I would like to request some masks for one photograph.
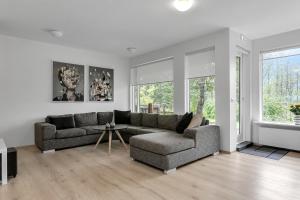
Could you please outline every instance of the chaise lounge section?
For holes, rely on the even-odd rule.
[[[216,153],[219,152],[220,146],[220,131],[218,126],[211,125],[207,125],[185,130],[184,134],[179,134],[167,132],[161,132],[135,136],[130,138],[130,156],[134,159],[163,170],[166,174],[177,169],[176,168],[185,164]]]

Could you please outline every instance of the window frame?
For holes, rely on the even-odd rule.
[[[259,67],[258,72],[259,76],[258,80],[259,82],[259,86],[258,90],[259,94],[259,122],[264,123],[270,124],[287,125],[292,126],[296,126],[296,125],[292,123],[288,123],[277,121],[270,121],[264,120],[263,116],[264,108],[263,110],[264,104],[264,102],[263,97],[264,99],[263,90],[263,60],[264,62],[263,56],[264,54],[269,53],[275,52],[288,50],[295,49],[300,49],[300,45],[296,45],[298,46],[289,46],[278,48],[270,49],[259,51]]]

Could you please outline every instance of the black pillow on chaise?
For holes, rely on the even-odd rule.
[[[193,117],[193,113],[192,112],[190,113],[186,112],[188,113],[185,113],[182,117],[182,118],[178,123],[176,127],[176,132],[179,133],[183,133],[186,128],[187,128],[191,121]]]

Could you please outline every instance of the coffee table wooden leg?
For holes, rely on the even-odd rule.
[[[106,131],[103,131],[96,144],[94,148],[96,149],[98,145],[101,141],[106,133]]]
[[[119,138],[126,150],[128,150],[127,146],[124,141],[120,133],[116,130],[115,132]]]
[[[111,154],[111,149],[112,137],[112,133],[113,132],[109,131],[109,145],[108,154]]]

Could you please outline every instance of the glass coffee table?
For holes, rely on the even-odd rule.
[[[112,134],[116,134],[120,140],[126,150],[128,150],[127,146],[124,141],[119,131],[119,130],[126,129],[127,129],[127,126],[123,125],[116,125],[113,127],[108,128],[104,125],[105,126],[100,126],[96,128],[93,129],[103,133],[99,136],[99,138],[95,146],[95,150],[96,149],[98,145],[101,141],[105,135],[106,134],[108,133],[109,135],[109,141],[108,154],[112,153],[111,152]]]

